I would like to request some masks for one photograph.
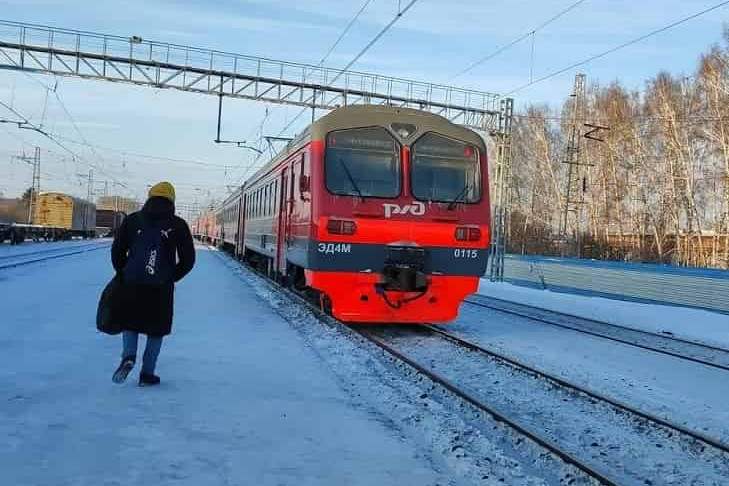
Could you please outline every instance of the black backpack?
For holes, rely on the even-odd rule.
[[[123,271],[124,282],[133,284],[146,285],[162,285],[174,283],[175,257],[176,257],[172,221],[166,218],[161,220],[151,221],[144,217],[143,213],[139,213],[139,227],[131,228],[129,256]]]

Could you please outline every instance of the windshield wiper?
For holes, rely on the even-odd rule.
[[[364,197],[360,189],[352,175],[346,164],[340,156],[337,159],[341,165],[345,172],[353,188],[359,196],[361,200],[364,200]]]
[[[462,191],[451,201],[450,202],[447,208],[449,210],[453,210],[455,206],[462,197],[467,193],[470,188],[471,187],[467,184],[466,184]]]

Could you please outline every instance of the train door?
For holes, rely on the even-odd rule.
[[[238,204],[238,220],[236,223],[236,257],[241,260],[244,253],[245,216],[247,207],[247,196],[242,189]]]
[[[290,218],[292,207],[289,191],[290,184],[288,182],[290,176],[288,166],[281,171],[280,180],[280,186],[278,206],[279,207],[278,218],[277,244],[275,268],[281,276],[286,274],[286,252],[290,226]]]

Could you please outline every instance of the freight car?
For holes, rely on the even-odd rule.
[[[96,208],[93,203],[57,192],[40,192],[38,196],[36,209],[33,218],[33,225],[62,229],[66,238],[75,236],[86,237],[95,237],[96,219]]]
[[[229,197],[217,216],[223,223],[235,221],[235,214],[220,214],[236,200],[241,209],[235,253],[276,280],[319,298],[323,307],[341,321],[403,323],[446,322],[455,318],[463,298],[477,290],[479,278],[485,272],[490,238],[490,212],[486,144],[481,136],[440,116],[418,110],[381,106],[351,106],[340,108],[319,119],[247,181],[239,191]]]
[[[117,230],[121,225],[126,216],[124,212],[107,209],[100,209],[96,208],[96,234],[100,236],[114,236]]]
[[[3,243],[6,239],[10,239],[11,237],[11,224],[7,223],[0,222],[0,243]]]
[[[202,242],[210,243],[214,244],[217,234],[216,212],[212,211],[205,211],[199,215],[193,223],[192,233],[195,238]]]

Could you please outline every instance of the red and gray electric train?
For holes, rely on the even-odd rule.
[[[490,213],[486,146],[481,136],[438,115],[416,110],[383,106],[349,106],[335,110],[318,120],[254,175],[239,190],[229,196],[210,222],[212,215],[204,215],[205,228],[214,228],[215,234],[200,234],[264,271],[279,282],[317,294],[333,316],[343,321],[378,323],[428,323],[453,321],[464,298],[477,290],[479,279],[486,269],[490,236]]]

